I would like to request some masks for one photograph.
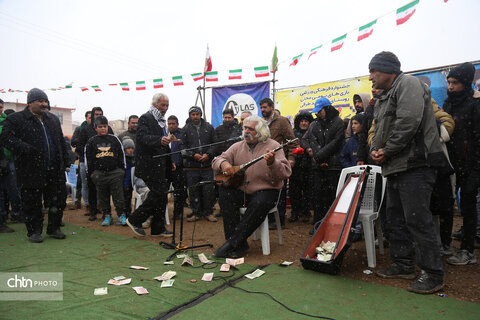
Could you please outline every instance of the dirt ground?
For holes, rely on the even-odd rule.
[[[249,241],[250,249],[245,256],[245,262],[255,265],[277,264],[286,261],[294,261],[293,267],[302,267],[299,258],[310,240],[309,231],[313,226],[309,223],[296,222],[291,224],[287,222],[285,227],[282,231],[283,245],[278,244],[277,231],[270,231],[271,254],[267,256],[262,255],[261,240],[255,241],[250,236]],[[380,255],[377,248],[377,265],[375,269],[368,268],[365,247],[365,242],[362,240],[354,243],[347,252],[344,258],[340,275],[358,280],[377,283],[406,289],[410,285],[410,280],[390,280],[378,278],[373,274],[364,274],[365,270],[378,270],[387,267],[389,263],[388,247],[385,251],[385,255]],[[480,303],[480,264],[463,266],[452,266],[447,264],[444,256],[445,280],[445,287],[441,293],[460,300]],[[194,251],[213,254],[214,250],[225,242],[221,217],[218,222],[214,223],[203,220],[195,222],[188,222],[184,218],[184,232],[183,237],[184,245],[190,246],[210,243],[214,248],[199,248]],[[129,228],[116,225],[102,228],[100,219],[93,222],[88,221],[88,217],[84,215],[85,209],[66,210],[64,214],[64,222],[112,233],[138,238]],[[148,229],[144,240],[157,244],[161,241],[172,242],[171,238],[150,237]],[[173,227],[172,223],[173,203],[170,199],[169,208],[171,226],[166,226],[170,231]],[[461,222],[461,217],[455,215],[454,230],[457,230]],[[179,220],[177,220],[175,241],[179,241]],[[452,243],[454,249],[458,249],[460,242],[454,239]],[[185,216],[192,211],[186,207],[184,211]],[[477,244],[476,256],[480,259],[480,253]],[[115,224],[118,217],[114,216]],[[291,210],[287,210],[288,217]],[[217,207],[215,212],[219,212]]]

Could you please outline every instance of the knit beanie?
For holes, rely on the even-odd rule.
[[[123,148],[124,150],[130,148],[135,148],[135,144],[133,140],[130,137],[126,136],[125,136],[122,141]]]
[[[40,89],[36,88],[32,88],[28,93],[27,98],[27,104],[28,104],[34,101],[44,99],[48,101],[48,97],[45,92]]]
[[[200,107],[196,106],[192,106],[189,110],[189,117],[191,113],[196,112],[200,113],[200,116],[202,116],[202,111]]]
[[[359,113],[355,115],[351,118],[351,121],[355,120],[359,122],[361,124],[363,124],[364,118],[364,113],[362,112],[363,113]]]
[[[475,71],[474,65],[469,62],[466,62],[452,69],[449,73],[447,77],[447,79],[451,77],[454,78],[464,85],[465,88],[471,88],[474,77]]]
[[[369,64],[369,68],[381,72],[391,74],[397,74],[401,73],[400,66],[401,68],[401,64],[396,55],[391,52],[386,51],[382,51],[374,56],[371,60]]]

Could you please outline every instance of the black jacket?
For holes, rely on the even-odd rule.
[[[125,156],[121,142],[116,136],[108,134],[104,136],[97,135],[89,139],[85,148],[85,163],[87,167],[87,172],[90,174],[97,170],[105,172],[108,172],[119,168],[125,170],[126,166],[125,161]]]
[[[167,187],[171,178],[172,161],[170,156],[154,157],[155,156],[170,153],[170,147],[161,145],[161,139],[164,135],[163,130],[150,112],[147,112],[140,117],[138,123],[136,136],[135,165],[135,176],[139,177],[146,181],[153,179],[159,181]]]
[[[43,123],[33,114],[30,111],[27,106],[23,111],[12,113],[4,122],[3,130],[0,139],[0,144],[8,149],[13,153],[17,176],[17,181],[20,188],[43,188],[46,182],[46,173],[47,167],[44,149],[44,126],[48,129],[55,153],[55,157],[52,161],[58,177],[57,181],[65,181],[65,170],[68,165],[68,158],[66,144],[59,120],[56,116],[48,112],[43,115]]]
[[[365,109],[365,113],[364,120],[362,124],[362,129],[359,135],[359,143],[357,155],[358,161],[362,161],[366,163],[373,163],[369,155],[369,148],[367,140],[368,138],[368,133],[372,125],[374,116],[374,105],[375,103],[373,99],[372,99]]]
[[[461,94],[457,94],[454,98],[451,94],[444,102],[443,109],[452,116],[455,122],[455,128],[450,140],[447,145],[451,162],[457,172],[467,173],[473,169],[480,170],[480,100],[473,97],[473,90],[466,90]]]
[[[198,129],[189,118],[184,127],[179,148],[182,150],[201,146],[214,143],[215,141],[215,131],[212,125],[202,119]],[[186,151],[182,151],[182,155],[184,158],[184,168],[206,168],[211,167],[211,162],[215,154],[215,146],[209,146],[202,148],[197,148],[193,150]],[[202,155],[205,154],[209,155],[209,159],[203,163],[195,161],[192,156],[197,153]]]
[[[304,137],[307,147],[311,148],[313,152],[313,156],[316,162],[313,166],[314,169],[318,169],[322,163],[326,163],[329,165],[324,169],[335,170],[343,169],[340,162],[340,153],[345,142],[344,123],[339,116],[339,112],[334,107],[326,106],[326,119],[315,119],[311,124]]]
[[[215,131],[216,142],[227,141],[225,140],[232,139],[232,140],[215,146],[215,156],[219,155],[226,150],[232,145],[239,140],[233,140],[235,133],[239,131],[239,127],[238,120],[234,119],[231,123],[226,124],[224,123],[216,128]]]
[[[92,121],[92,122],[89,126],[88,124],[83,127],[80,132],[78,140],[74,142],[76,142],[76,153],[78,154],[80,162],[84,162],[84,157],[85,147],[87,143],[90,138],[97,135],[97,133],[94,127],[93,120]],[[108,128],[108,134],[114,134],[112,129],[109,125]]]
[[[310,112],[306,111],[301,111],[295,116],[294,121],[294,131],[295,137],[299,139],[299,144],[304,150],[306,145],[304,141],[303,142],[303,137],[308,129],[304,130],[300,129],[300,120],[307,120],[310,124],[314,121],[313,117]],[[312,160],[306,151],[303,155],[295,155],[295,165],[292,169],[294,173],[298,169],[310,169],[312,165]]]

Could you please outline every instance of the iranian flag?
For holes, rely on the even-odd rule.
[[[235,69],[233,70],[229,70],[229,80],[237,79],[241,79],[242,77],[242,69]]]
[[[110,86],[116,86],[119,84],[115,83],[111,83],[111,84],[108,85]]]
[[[87,91],[90,89],[87,87],[80,87],[81,91],[84,92],[82,91]]]
[[[254,68],[255,72],[255,77],[265,77],[269,75],[269,73],[268,66],[263,66],[261,67],[256,67]]]
[[[206,72],[205,77],[206,75],[206,80],[207,82],[211,82],[218,81],[218,72],[216,71],[212,71],[210,72]]]
[[[194,81],[202,80],[203,78],[203,74],[201,73],[195,73],[190,75],[192,76],[192,77]]]
[[[91,87],[95,90],[93,91],[97,92],[102,91],[99,87],[98,85],[95,85]]]
[[[278,72],[278,62],[277,51],[277,47],[275,44],[274,54],[273,52],[272,60],[271,71],[272,73],[276,73],[277,70]]]
[[[409,20],[412,15],[414,14],[419,3],[419,0],[415,0],[402,7],[398,9],[397,8],[396,17],[396,25],[400,25],[404,23]]]
[[[145,81],[136,81],[136,89],[137,91],[142,90],[146,90]]]
[[[64,87],[68,89],[72,88],[73,84],[73,82],[68,84]]]
[[[310,50],[310,53],[308,59],[314,54],[316,54],[318,51],[322,46],[321,44],[320,46],[318,46]]]
[[[368,37],[373,34],[373,29],[377,21],[378,20],[375,20],[359,28],[359,32],[358,36],[357,41],[360,41]]]
[[[293,59],[292,57],[292,63],[291,61],[290,66],[294,66],[298,64],[299,60],[303,55],[303,53],[299,55],[294,57]]]
[[[207,44],[207,49],[205,63],[204,72],[208,72],[212,70],[213,66],[212,65],[211,55],[210,57],[209,48]]]
[[[333,40],[332,41],[331,52],[341,49],[343,45],[346,38],[347,34],[344,34],[344,35],[337,38]]]
[[[120,83],[120,84],[122,91],[129,91],[129,87],[128,83]]]
[[[154,89],[158,89],[163,88],[163,79],[159,78],[161,79],[154,79],[153,81],[153,85]]]
[[[175,87],[176,86],[182,86],[184,85],[182,76],[176,76],[172,77],[172,79]]]

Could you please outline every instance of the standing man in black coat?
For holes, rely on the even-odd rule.
[[[151,223],[151,236],[158,236],[171,237],[173,233],[165,228],[165,210],[167,203],[167,192],[170,186],[172,172],[175,168],[170,156],[161,156],[170,152],[168,130],[165,115],[169,106],[169,100],[167,95],[160,93],[156,93],[152,99],[152,105],[147,113],[143,114],[138,121],[136,137],[135,176],[143,179],[150,190],[146,199],[127,219],[127,224],[133,231],[136,235],[145,236],[146,234],[142,227],[142,223],[146,221],[150,216],[154,216]]]
[[[65,234],[59,229],[66,201],[65,170],[68,165],[67,150],[60,123],[57,117],[48,112],[49,102],[47,95],[40,89],[34,88],[29,91],[27,98],[27,106],[23,111],[14,113],[7,118],[4,123],[3,131],[0,137],[0,144],[10,150],[13,154],[16,168],[18,185],[21,191],[22,205],[26,220],[27,235],[30,242],[39,243],[43,241],[42,235],[43,229],[42,197],[49,208],[47,234],[56,239],[65,239]]]

